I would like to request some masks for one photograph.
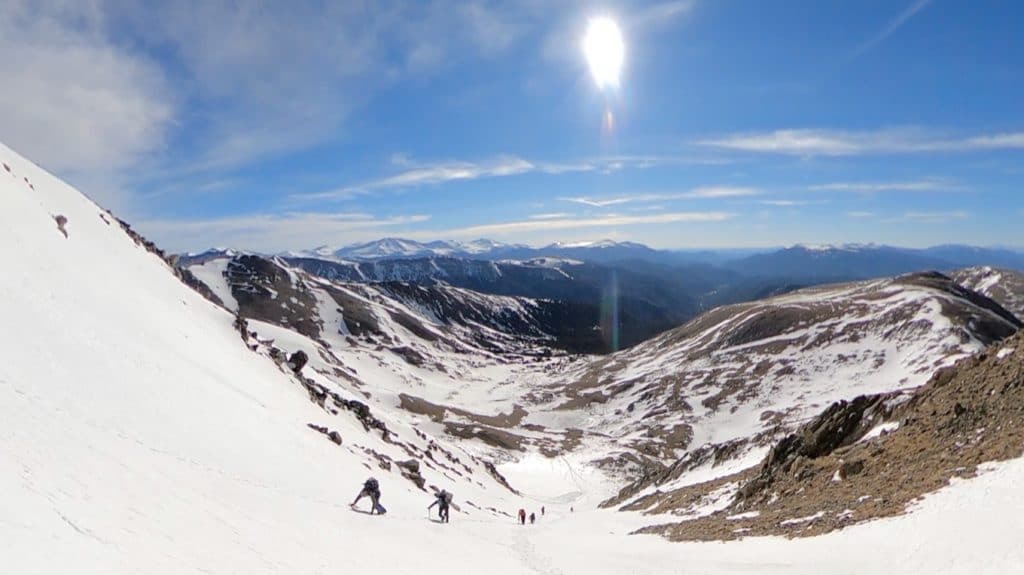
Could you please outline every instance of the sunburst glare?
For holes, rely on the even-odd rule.
[[[583,42],[583,50],[595,82],[600,89],[618,88],[625,52],[624,42],[619,26],[613,19],[606,17],[598,17],[590,21]]]

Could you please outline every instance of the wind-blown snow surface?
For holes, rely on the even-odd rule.
[[[549,508],[537,526],[522,527],[489,512],[453,513],[451,525],[436,525],[425,518],[430,497],[393,473],[368,468],[364,448],[390,449],[350,418],[330,417],[307,399],[306,391],[269,361],[247,349],[231,325],[232,316],[182,285],[163,262],[130,240],[111,218],[75,191],[0,145],[0,159],[11,169],[0,172],[0,260],[6,265],[0,279],[0,350],[0,544],[4,573],[423,573],[485,570],[489,573],[808,573],[917,572],[942,573],[1012,572],[1024,559],[1017,537],[1024,525],[1019,496],[1024,466],[1019,460],[928,498],[913,515],[809,541],[757,540],[726,544],[672,544],[654,537],[628,537],[624,534],[650,520],[629,514],[593,510],[594,495],[607,488],[596,476],[560,459],[528,458],[502,469],[530,497],[518,500],[484,480],[455,487],[457,503],[469,499],[504,510]],[[369,473],[379,476],[389,514],[378,518],[350,511],[346,505]],[[339,448],[305,427],[306,422],[329,422],[346,440]],[[65,238],[53,218],[66,217]]]

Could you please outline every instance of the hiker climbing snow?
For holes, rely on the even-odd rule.
[[[371,507],[370,514],[382,514],[386,513],[386,509],[380,504],[380,497],[381,495],[378,481],[375,478],[371,477],[365,481],[362,489],[356,499],[349,506],[354,508],[361,499],[368,496],[371,500]]]
[[[443,489],[437,493],[435,501],[428,507],[428,511],[436,505],[438,506],[438,511],[440,522],[449,523],[450,506],[452,502],[452,494]]]
[[[525,525],[526,519],[526,511],[523,509],[519,509],[518,514],[518,518],[521,525]]]

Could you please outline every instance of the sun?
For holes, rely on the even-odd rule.
[[[606,17],[599,17],[590,20],[583,42],[583,50],[589,65],[591,73],[598,87],[602,89],[619,87],[620,74],[624,59],[624,42],[619,26],[613,19]]]

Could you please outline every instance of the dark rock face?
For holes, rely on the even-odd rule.
[[[415,459],[411,459],[406,461],[395,463],[400,467],[410,472],[415,473],[419,473],[420,467],[420,462]]]
[[[337,445],[342,445],[343,441],[341,435],[336,431],[330,430],[326,427],[310,423],[306,426],[326,436],[331,441]]]
[[[69,238],[66,228],[66,224],[68,223],[68,219],[63,215],[57,215],[53,216],[59,231],[63,234],[65,238]]]
[[[421,366],[425,363],[426,359],[425,357],[413,348],[406,346],[402,346],[400,347],[392,348],[392,351],[401,356],[408,363],[415,366]]]
[[[678,540],[734,539],[738,537],[770,535],[814,536],[869,520],[906,513],[908,505],[927,494],[948,486],[952,478],[968,479],[976,475],[979,465],[1021,457],[1024,452],[1024,333],[1019,332],[992,349],[964,359],[935,373],[927,385],[885,400],[885,396],[870,396],[833,405],[795,434],[786,437],[775,446],[760,468],[717,479],[715,485],[737,481],[744,485],[727,508],[691,521],[648,527],[643,532],[662,533]],[[750,516],[740,519],[735,516],[742,512]],[[708,486],[696,486],[704,494]],[[870,426],[876,433],[863,433]]]
[[[772,484],[777,475],[788,473],[801,458],[813,459],[830,454],[839,448],[853,443],[865,435],[872,427],[885,420],[892,413],[885,403],[898,394],[879,394],[881,395],[859,396],[851,401],[841,401],[834,403],[796,433],[786,436],[773,447],[762,464],[759,474],[738,492],[737,498],[748,497],[761,492]]]
[[[308,355],[302,350],[298,350],[291,355],[288,360],[288,364],[295,373],[300,373],[303,368],[308,362]]]
[[[239,255],[230,261],[225,272],[229,287],[239,306],[238,312],[243,316],[288,328],[313,339],[319,339],[322,325],[313,311],[316,307],[316,298],[302,282],[294,282],[288,270],[273,259],[250,255]]]

